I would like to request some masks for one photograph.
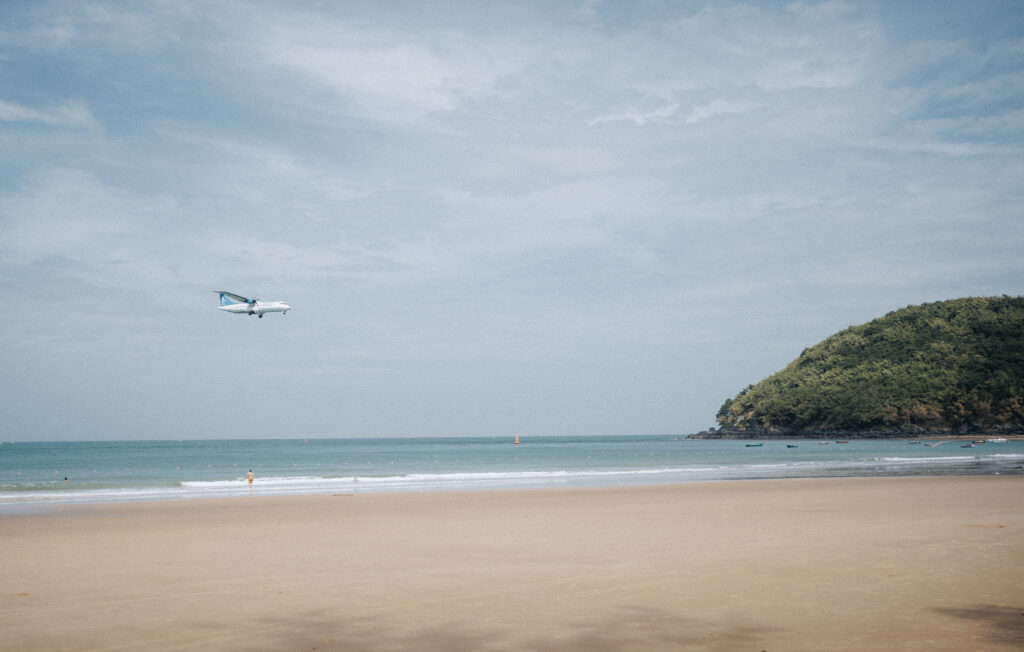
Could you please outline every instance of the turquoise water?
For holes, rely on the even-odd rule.
[[[961,448],[962,442],[950,441],[934,447],[900,441],[853,440],[849,443],[821,445],[815,441],[765,441],[761,447],[748,447],[744,441],[688,440],[675,436],[627,436],[619,437],[525,437],[517,447],[510,438],[472,438],[213,440],[14,443],[0,443],[0,508],[41,504],[266,494],[333,493],[649,485],[735,479],[814,477],[998,474],[1024,474],[1024,441],[979,444],[972,448]],[[250,468],[257,479],[250,489],[245,479]]]

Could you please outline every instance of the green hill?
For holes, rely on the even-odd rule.
[[[721,432],[814,434],[833,432],[920,433],[1024,431],[1024,297],[1005,297],[967,298],[906,307],[863,325],[850,327],[807,349],[784,369],[724,402],[717,416]]]

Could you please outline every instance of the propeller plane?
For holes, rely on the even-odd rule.
[[[256,315],[261,319],[265,313],[276,312],[286,313],[291,308],[287,303],[280,301],[261,301],[256,298],[248,298],[225,291],[213,291],[219,294],[220,302],[219,309],[236,314]]]

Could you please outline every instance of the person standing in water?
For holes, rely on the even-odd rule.
[[[248,483],[251,486],[253,484],[254,476],[253,472],[250,468],[247,475]]]

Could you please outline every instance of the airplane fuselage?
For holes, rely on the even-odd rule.
[[[262,317],[263,314],[275,312],[286,313],[291,307],[286,303],[278,301],[255,301],[251,303],[233,303],[219,306],[218,309],[237,314],[241,314],[256,315]]]

